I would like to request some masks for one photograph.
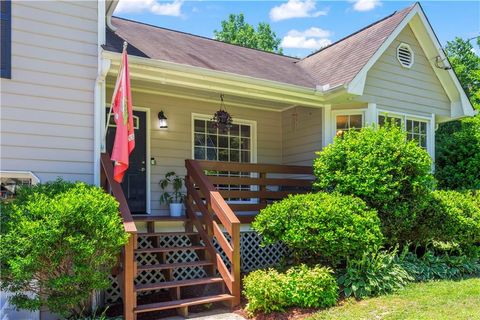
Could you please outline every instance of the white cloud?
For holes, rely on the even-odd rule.
[[[331,33],[330,31],[315,27],[312,27],[303,31],[294,30],[290,30],[285,37],[284,36],[281,43],[281,47],[286,48],[311,49],[319,49],[328,45],[332,43],[330,39]]]
[[[277,21],[289,19],[293,18],[316,17],[324,15],[327,15],[327,10],[316,10],[316,4],[315,0],[288,0],[288,2],[272,8],[270,11],[270,19],[273,21]]]
[[[181,16],[181,8],[183,4],[183,0],[174,0],[173,2],[165,3],[161,3],[157,0],[120,0],[115,11],[117,13],[140,13],[144,11],[148,11],[152,13],[157,15],[176,16]]]
[[[382,5],[381,1],[379,0],[356,0],[350,2],[354,2],[353,8],[356,12],[357,11],[363,12],[372,10]]]

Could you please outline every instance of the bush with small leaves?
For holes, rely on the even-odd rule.
[[[325,308],[335,305],[339,294],[338,285],[331,269],[329,268],[319,266],[311,267],[302,264],[302,265],[290,268],[286,273],[288,283],[287,288],[288,288],[287,293],[290,305],[298,307],[309,308]]]
[[[298,261],[314,259],[318,263],[320,259],[332,265],[338,265],[350,257],[359,257],[364,252],[369,252],[382,243],[383,238],[380,228],[380,222],[375,210],[368,208],[361,199],[350,196],[345,196],[335,193],[331,194],[320,192],[313,194],[295,195],[270,205],[258,214],[253,223],[253,228],[262,235],[265,243],[274,243],[280,241],[290,248],[296,256]]]
[[[267,313],[275,311],[283,311],[289,304],[287,293],[285,289],[287,285],[287,281],[286,276],[273,269],[269,269],[267,270],[257,270],[250,273],[246,276],[243,279],[244,294],[248,301],[246,308],[247,311],[252,314],[260,311]]]
[[[11,301],[16,307],[29,310],[37,310],[44,305],[53,312],[65,316],[79,316],[88,311],[87,305],[89,297],[94,290],[106,289],[109,285],[108,277],[112,267],[116,264],[117,256],[129,237],[124,231],[118,212],[118,204],[114,198],[99,188],[81,183],[74,183],[57,180],[57,181],[20,189],[16,199],[6,204],[2,204],[0,249],[1,275],[1,288],[9,291],[13,294]]]
[[[412,226],[415,222],[415,212],[416,202],[430,192],[434,185],[434,179],[431,173],[431,159],[428,153],[413,141],[407,141],[406,133],[397,127],[388,125],[380,128],[368,127],[363,128],[359,131],[350,130],[341,137],[337,137],[334,142],[322,150],[314,162],[314,172],[316,177],[315,188],[320,191],[335,192],[358,197],[365,201],[368,206],[377,210],[382,222],[383,232],[389,244],[394,245],[398,242],[406,241],[404,234],[410,232]]]

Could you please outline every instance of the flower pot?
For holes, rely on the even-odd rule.
[[[170,203],[169,208],[170,206],[170,215],[173,217],[178,217],[182,216],[183,212],[183,204],[181,203]]]

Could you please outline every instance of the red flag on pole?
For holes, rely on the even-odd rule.
[[[129,166],[129,156],[135,147],[135,142],[133,122],[132,103],[130,81],[126,45],[124,45],[122,56],[122,60],[113,95],[112,100],[112,108],[116,126],[116,130],[111,160],[115,162],[114,171],[114,179],[121,184],[125,173]]]

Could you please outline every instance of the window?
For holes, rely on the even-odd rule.
[[[193,121],[193,155],[194,159],[199,160],[226,161],[231,162],[248,163],[253,162],[254,142],[254,132],[252,123],[245,121],[235,121],[229,131],[223,132],[213,127],[213,123],[208,117],[198,116],[194,116]],[[206,175],[211,175],[235,177],[251,177],[251,172],[215,171],[208,171]],[[216,185],[217,188],[223,190],[234,190],[247,191],[252,190],[251,185]],[[250,202],[254,199],[227,198],[227,202]]]
[[[363,119],[363,112],[353,111],[347,112],[349,111],[339,111],[334,113],[334,124],[335,122],[334,130],[334,134],[337,136],[348,130],[358,130],[362,128],[364,120]]]
[[[11,78],[11,0],[1,0],[0,5],[1,40],[0,47],[0,57],[1,65],[0,76],[3,78]]]
[[[428,127],[429,121],[427,120],[423,120],[413,117],[406,115],[401,115],[379,114],[378,118],[378,122],[379,126],[383,126],[386,123],[390,123],[392,122],[396,125],[403,128],[407,134],[407,139],[416,141],[418,145],[430,152],[428,144],[429,126]]]
[[[35,176],[32,172],[24,171],[0,171],[0,201],[4,202],[8,202],[16,197],[18,188],[24,186],[29,186],[34,185],[40,182],[37,176]]]

